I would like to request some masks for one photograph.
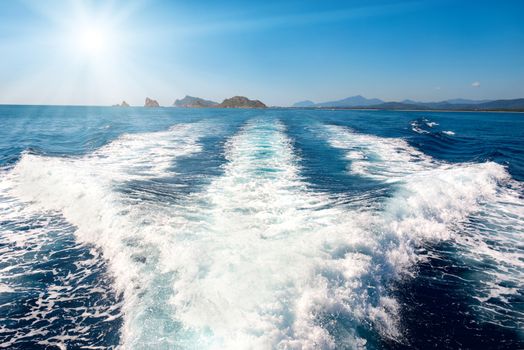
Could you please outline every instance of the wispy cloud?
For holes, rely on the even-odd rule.
[[[478,81],[476,81],[472,83],[471,86],[477,88],[481,86],[481,83]]]

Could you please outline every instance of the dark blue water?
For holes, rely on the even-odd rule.
[[[27,106],[0,106],[0,346],[12,349],[80,348],[84,347],[148,349],[195,348],[387,348],[512,349],[524,347],[524,142],[523,114],[355,111],[174,109]]]

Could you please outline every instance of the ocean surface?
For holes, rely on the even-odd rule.
[[[0,106],[0,349],[510,349],[524,349],[524,114],[357,111],[174,109],[28,106]]]

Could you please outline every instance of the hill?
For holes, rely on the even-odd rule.
[[[207,100],[197,97],[187,95],[182,99],[176,99],[173,105],[177,107],[192,108],[206,108],[215,107],[219,104],[218,103],[210,100]]]
[[[251,100],[245,97],[241,96],[234,96],[234,97],[227,99],[225,99],[222,103],[217,106],[219,108],[268,108],[265,104],[258,100]]]

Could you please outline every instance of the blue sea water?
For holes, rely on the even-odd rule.
[[[418,349],[524,349],[524,115],[507,113],[472,113],[360,111],[176,109],[27,106],[0,106],[0,348],[15,349]]]

